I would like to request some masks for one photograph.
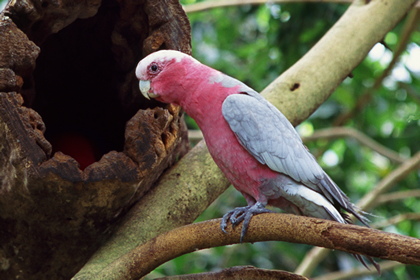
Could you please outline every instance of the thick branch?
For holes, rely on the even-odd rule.
[[[374,95],[374,94],[382,85],[385,78],[389,76],[403,53],[406,49],[408,44],[410,41],[411,35],[416,29],[420,20],[420,9],[413,9],[409,14],[409,15],[402,31],[400,35],[400,39],[393,53],[393,56],[391,61],[388,65],[386,69],[382,72],[380,76],[376,78],[374,84],[363,93],[361,95],[358,99],[356,105],[349,111],[342,114],[334,121],[334,125],[338,126],[342,125],[356,114],[361,111],[363,107],[367,105]]]
[[[403,263],[420,265],[420,240],[418,239],[359,226],[342,224],[330,221],[293,215],[268,213],[253,217],[245,241],[249,242],[256,242],[273,240],[307,244],[345,251],[351,253],[357,253],[385,259],[395,260]],[[241,227],[237,227],[225,234],[220,229],[220,219],[193,224],[178,228],[161,235],[134,249],[117,260],[99,274],[96,279],[136,279],[143,276],[161,264],[180,255],[202,249],[238,243]]]
[[[365,57],[370,50],[378,41],[382,40],[386,33],[393,28],[413,5],[414,0],[401,1],[397,0],[385,1],[376,0],[370,1],[359,0],[354,2],[343,15],[315,46],[302,58],[267,87],[263,92],[264,96],[284,113],[293,124],[299,123],[315,111],[330,95],[335,89]]]
[[[256,279],[261,280],[276,280],[280,279],[285,280],[309,280],[305,277],[285,271],[276,270],[262,269],[251,266],[237,266],[235,267],[228,268],[220,271],[200,273],[181,275],[162,277],[164,278],[157,278],[154,280],[218,280],[220,279],[227,280]]]

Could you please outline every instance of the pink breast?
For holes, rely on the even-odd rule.
[[[239,191],[247,193],[256,199],[261,195],[259,189],[262,182],[274,177],[278,176],[278,174],[259,162],[240,144],[235,135],[231,130],[226,121],[222,118],[217,120],[213,119],[212,125],[207,125],[205,130],[203,132],[209,151],[216,163],[230,181]]]

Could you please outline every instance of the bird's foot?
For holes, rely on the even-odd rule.
[[[234,209],[225,214],[223,217],[220,225],[223,232],[227,233],[226,229],[229,221],[230,221],[233,227],[234,227],[243,221],[242,229],[241,231],[240,242],[242,243],[243,239],[245,236],[251,219],[253,215],[272,212],[271,210],[265,208],[263,204],[258,202],[251,206],[239,207]]]

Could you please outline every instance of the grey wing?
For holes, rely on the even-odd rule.
[[[352,209],[352,205],[346,196],[328,176],[319,165],[303,144],[301,138],[286,117],[270,103],[257,93],[252,90],[243,94],[236,94],[228,96],[223,103],[222,110],[223,115],[232,130],[243,147],[257,159],[260,163],[265,164],[272,170],[288,175],[296,181],[304,184],[312,189],[323,194],[334,204],[337,202],[345,209]]]

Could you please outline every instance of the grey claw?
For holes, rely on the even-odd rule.
[[[247,231],[252,216],[257,214],[271,212],[273,211],[266,209],[262,203],[258,202],[252,206],[240,207],[236,208],[230,211],[223,216],[220,226],[222,231],[227,234],[226,228],[229,221],[230,221],[233,227],[234,227],[243,221],[242,229],[241,231],[240,242],[242,243]]]

